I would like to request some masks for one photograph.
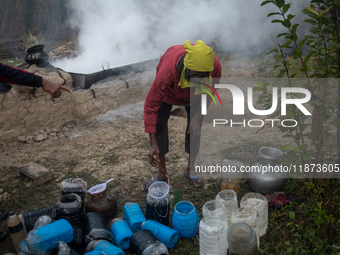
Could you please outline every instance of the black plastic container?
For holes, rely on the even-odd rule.
[[[58,244],[55,243],[50,246],[54,246],[56,245],[58,246],[53,249],[52,250],[48,249],[49,251],[43,253],[43,255],[80,255],[65,243],[66,242],[59,241]]]
[[[113,243],[113,237],[111,233],[108,229],[108,225],[107,220],[104,216],[99,213],[95,212],[90,212],[85,215],[86,235],[85,240],[85,244],[87,245],[93,240],[103,239]]]
[[[83,219],[82,200],[80,196],[76,194],[72,193],[60,197],[60,199],[57,205],[58,214],[58,218],[67,220],[74,228],[81,228],[82,226]]]
[[[39,209],[31,211],[25,212],[22,215],[26,229],[27,233],[32,230],[34,225],[39,218],[40,217],[45,215],[50,216],[53,220],[57,220],[58,218],[56,207],[56,206],[52,205],[54,206],[49,206]]]
[[[158,240],[152,233],[152,232],[146,229],[137,232],[133,234],[131,239],[130,242],[130,250],[132,254],[143,255],[151,255],[155,254],[162,255],[167,255],[169,254],[168,250],[165,245]]]

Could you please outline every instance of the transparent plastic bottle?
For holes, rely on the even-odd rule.
[[[15,250],[17,251],[20,243],[26,238],[22,223],[19,217],[12,211],[11,210],[8,214],[7,224],[8,230],[10,234]]]
[[[199,228],[200,230],[199,238],[200,246],[200,255],[223,255],[227,254],[227,247],[226,243],[227,235],[227,224],[224,220],[219,217],[214,216],[208,217],[203,218],[200,222]]]
[[[232,225],[231,224],[231,217],[233,210],[238,208],[237,195],[235,191],[233,190],[221,190],[216,196],[216,200],[217,200],[223,203],[224,207],[225,207],[228,220],[228,226]]]
[[[240,203],[240,207],[245,207],[252,208],[256,209],[259,218],[258,221],[258,227],[259,235],[262,236],[265,234],[268,226],[268,202],[266,198],[262,195],[258,193],[246,193],[242,198]]]
[[[229,248],[229,255],[258,255],[257,240],[256,234],[253,228],[251,228],[248,224],[244,223],[236,223],[229,228],[228,232],[227,237]]]
[[[240,208],[238,209],[234,209],[233,213],[232,211],[231,221],[231,225],[242,222],[245,223],[246,223],[251,227],[253,228],[256,233],[257,237],[257,241],[258,247],[259,249],[260,243],[260,237],[258,229],[258,222],[259,220],[257,212],[254,208]]]

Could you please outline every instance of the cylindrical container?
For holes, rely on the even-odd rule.
[[[85,207],[85,211],[88,212],[97,212],[101,214],[107,218],[108,219],[113,218],[115,217],[118,210],[118,206],[116,201],[113,196],[106,194],[106,188],[103,192],[96,194],[92,194],[90,199],[87,202]]]
[[[142,229],[147,229],[151,231],[155,237],[169,248],[169,249],[174,247],[178,241],[179,235],[178,231],[175,230],[160,223],[153,220],[146,220],[142,225]]]
[[[258,254],[257,245],[257,239],[255,231],[248,224],[244,223],[236,223],[229,228],[227,235],[228,244],[229,248],[229,254],[232,255],[256,255]]]
[[[223,175],[225,177],[221,179],[221,190],[233,190],[237,193],[239,192],[241,185],[241,178],[239,175],[240,171],[239,169],[245,165],[241,162],[236,160],[232,160],[224,159],[222,163],[222,166],[227,168],[230,169],[230,168],[235,169],[235,172],[229,171]]]
[[[265,234],[268,226],[268,202],[266,198],[262,195],[257,193],[246,193],[241,200],[240,205],[242,207],[246,207],[253,208],[257,211],[258,215],[258,227],[259,235],[262,236]]]
[[[202,213],[203,217],[213,216],[217,216],[222,218],[222,219],[226,221],[227,225],[228,223],[228,219],[226,210],[223,204],[223,203],[218,200],[214,199],[216,200],[211,200],[205,203],[202,208]]]
[[[227,247],[226,243],[227,237],[227,224],[224,220],[219,217],[215,216],[209,216],[203,218],[200,222],[199,228],[200,230],[199,236],[200,244],[200,255],[208,255],[212,254],[221,255],[227,255]]]
[[[49,247],[47,250],[49,251],[44,252],[43,255],[80,255],[65,243],[66,242],[60,241],[50,245],[53,247]],[[56,248],[51,248],[54,247]]]
[[[122,249],[125,250],[129,249],[130,242],[131,236],[132,238],[133,233],[128,224],[125,220],[118,218],[114,219],[113,219],[110,224],[110,230],[114,237],[114,241],[115,245],[116,245]]]
[[[137,203],[127,203],[124,207],[124,219],[128,224],[133,233],[134,233],[141,230],[141,226],[144,221],[146,221],[146,219],[140,207]]]
[[[113,237],[111,233],[108,229],[107,221],[105,217],[101,214],[96,212],[90,212],[85,215],[86,232],[87,234],[85,240],[87,246],[92,240],[96,240],[103,239],[113,243]]]
[[[37,221],[35,223],[33,227],[33,229],[35,229],[39,228],[43,226],[45,226],[53,222],[52,218],[50,216],[46,215],[39,217]]]
[[[70,178],[68,179],[64,179],[61,183],[62,196],[63,195],[64,195],[72,193],[78,194],[82,199],[83,202],[84,200],[87,188],[87,184],[83,179],[79,178]]]
[[[240,222],[246,223],[251,227],[253,228],[256,233],[257,239],[258,249],[260,245],[260,237],[258,228],[258,224],[259,220],[257,212],[254,208],[237,208],[239,209],[235,209],[232,213],[231,219],[231,223],[232,225]]]
[[[228,226],[232,225],[231,224],[231,217],[233,210],[238,208],[237,195],[235,191],[233,190],[221,190],[216,196],[216,200],[221,201],[224,206],[226,210],[227,220],[228,218]]]
[[[89,252],[83,255],[107,255],[101,251],[92,251],[90,252]]]
[[[8,230],[10,234],[12,241],[14,247],[17,252],[19,245],[25,238],[26,237],[23,228],[23,226],[19,217],[12,211],[11,210],[8,214],[7,223]]]
[[[80,252],[82,249],[84,245],[83,232],[81,228],[73,228],[73,240],[69,243],[68,244],[70,247],[76,251]]]
[[[158,222],[167,226],[169,225],[170,204],[170,200],[169,187],[167,183],[163,182],[153,182],[155,183],[151,184],[148,190],[148,194],[147,196],[145,216],[147,220],[154,220]]]
[[[45,215],[50,216],[53,220],[58,219],[57,210],[56,211],[56,206],[52,205],[53,206],[48,206],[43,208],[31,211],[25,212],[22,215],[26,229],[27,234],[28,233],[32,230],[35,223],[38,219],[40,217]]]
[[[123,250],[121,248],[117,247],[111,243],[105,240],[95,240],[91,242],[90,242],[86,249],[87,252],[94,251],[100,251],[104,253],[104,254],[115,255],[123,255],[125,254]]]
[[[130,249],[133,254],[142,255],[169,255],[169,252],[166,246],[162,243],[153,235],[151,231],[145,229],[137,232],[133,234],[133,235],[130,242]]]
[[[50,224],[31,231],[28,233],[27,237],[24,241],[20,243],[19,250],[21,246],[25,247],[25,246],[29,248],[29,252],[32,254],[38,255],[42,254],[50,249],[54,249],[58,244],[55,242],[61,241],[67,243],[71,242],[73,238],[73,231],[72,227],[68,221],[62,219]],[[56,246],[53,246],[54,243],[56,243]]]
[[[90,252],[89,252],[83,255],[107,255],[101,251],[92,251]]]
[[[64,219],[68,221],[73,227],[77,228],[81,228],[82,226],[82,219],[83,215],[82,206],[82,200],[80,196],[76,194],[73,193],[61,196],[57,205],[58,215],[59,219]]]
[[[173,227],[179,233],[179,237],[184,238],[189,238],[194,237],[197,233],[199,226],[199,217],[197,211],[195,207],[191,202],[187,201],[183,201],[178,203],[175,207],[172,217],[172,221]]]

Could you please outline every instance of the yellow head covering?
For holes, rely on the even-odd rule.
[[[214,60],[214,52],[212,48],[206,45],[203,41],[199,40],[198,40],[194,46],[191,45],[189,40],[184,42],[184,48],[187,52],[187,53],[184,59],[184,67],[185,67],[193,71],[200,72],[210,72],[213,70]]]
[[[213,49],[205,44],[202,40],[198,40],[195,45],[191,45],[189,40],[184,42],[184,48],[187,52],[186,56],[184,57],[183,68],[178,86],[180,86],[182,89],[190,87],[190,82],[186,79],[184,74],[186,68],[187,68],[193,71],[200,72],[211,72],[214,67],[214,53]],[[209,74],[209,77],[205,78],[203,82],[211,86],[211,77]],[[205,93],[200,89],[195,88],[195,94]],[[191,86],[197,85],[200,86],[199,84],[191,84]]]

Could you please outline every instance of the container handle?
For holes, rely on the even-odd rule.
[[[155,210],[158,215],[159,216],[163,218],[166,218],[167,217],[169,208],[168,209],[169,202],[167,198],[164,199],[167,201],[167,208],[165,216],[162,215],[157,212],[157,209],[156,204],[158,203],[155,203]]]

